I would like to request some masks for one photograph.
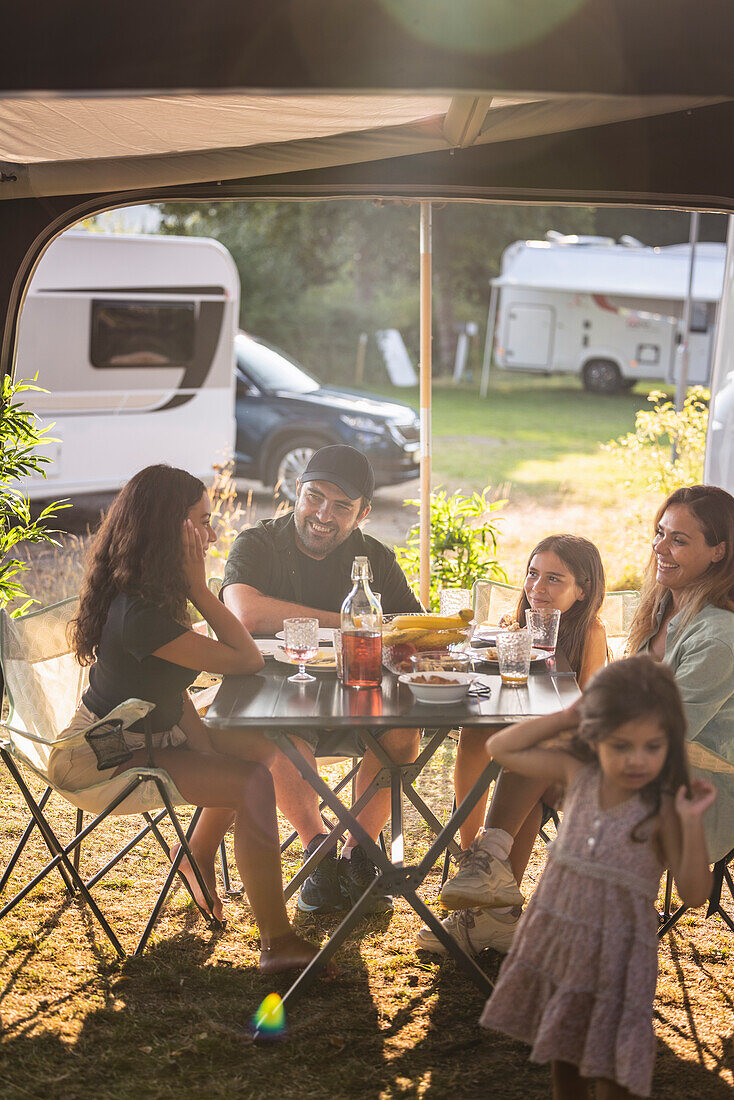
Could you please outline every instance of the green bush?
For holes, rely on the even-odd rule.
[[[497,558],[498,525],[490,516],[503,507],[506,501],[491,501],[487,499],[489,487],[466,497],[460,490],[450,495],[442,490],[431,494],[431,565],[430,610],[438,611],[440,589],[444,587],[470,588],[476,580],[493,580],[507,582],[507,575]],[[397,558],[413,588],[418,591],[420,568],[420,527],[416,525],[409,531],[405,547],[395,547]],[[406,500],[405,505],[419,506],[418,500]]]
[[[636,413],[635,431],[601,446],[607,451],[624,463],[638,477],[640,465],[649,469],[646,488],[651,491],[667,495],[678,488],[700,483],[702,479],[710,394],[704,387],[696,386],[689,390],[682,410],[677,411],[672,400],[664,392],[654,391],[647,395],[653,409],[641,409]],[[674,442],[677,450],[676,461],[671,457]]]
[[[45,524],[55,516],[57,510],[69,506],[68,502],[55,502],[47,507],[33,520],[28,497],[16,486],[18,481],[33,474],[45,477],[44,465],[51,461],[49,457],[36,453],[39,446],[56,441],[49,435],[50,427],[39,428],[34,414],[23,406],[22,401],[16,400],[18,394],[40,388],[27,381],[14,382],[6,375],[3,379],[0,412],[0,441],[2,445],[2,457],[0,461],[0,607],[12,602],[24,601],[11,612],[15,617],[25,611],[35,600],[29,598],[19,574],[30,568],[28,562],[9,555],[23,543],[56,542]]]

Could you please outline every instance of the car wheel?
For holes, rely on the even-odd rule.
[[[269,479],[278,498],[286,503],[294,504],[296,496],[296,482],[313,455],[319,448],[325,445],[324,441],[313,438],[303,438],[280,445],[274,452],[269,463],[270,472]]]
[[[582,376],[584,387],[590,392],[602,394],[610,394],[617,393],[622,385],[622,378],[620,370],[617,364],[611,360],[593,359],[584,365]]]

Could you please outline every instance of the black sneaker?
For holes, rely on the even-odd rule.
[[[350,859],[340,858],[338,862],[339,874],[342,889],[352,905],[357,902],[371,883],[377,878],[379,873],[378,869],[358,844],[352,848]],[[376,891],[371,896],[371,903],[367,913],[384,913],[393,909],[393,898],[388,894]]]
[[[340,884],[336,853],[333,848],[321,861],[302,885],[297,903],[298,909],[305,913],[327,912],[344,908],[344,898]],[[315,852],[327,835],[321,834],[313,838],[305,850],[303,862]]]

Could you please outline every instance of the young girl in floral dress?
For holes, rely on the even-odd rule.
[[[554,779],[567,789],[563,818],[542,878],[519,923],[515,938],[480,1022],[531,1045],[531,1061],[552,1063],[554,1098],[568,1100],[588,1097],[587,1080],[597,1080],[597,1098],[649,1096],[656,1048],[652,1023],[657,970],[657,917],[655,903],[663,870],[672,869],[682,902],[692,907],[704,904],[711,889],[711,874],[701,818],[716,796],[712,785],[702,780],[689,781],[685,750],[685,719],[680,695],[671,671],[644,655],[608,665],[593,678],[581,699],[566,711],[519,723],[489,737],[486,751],[504,766],[523,776]]]

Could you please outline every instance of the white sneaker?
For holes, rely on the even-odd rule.
[[[441,921],[444,928],[468,954],[474,955],[486,948],[490,947],[503,954],[507,953],[512,943],[519,916],[511,913],[498,915],[487,909],[470,908],[456,911]],[[416,935],[415,943],[421,949],[442,954],[447,953],[444,945],[428,927],[423,926]]]
[[[482,845],[483,833],[459,856],[459,871],[446,882],[440,894],[440,903],[448,910],[476,908],[486,909],[523,906],[525,899],[518,886],[508,861],[497,859]]]

